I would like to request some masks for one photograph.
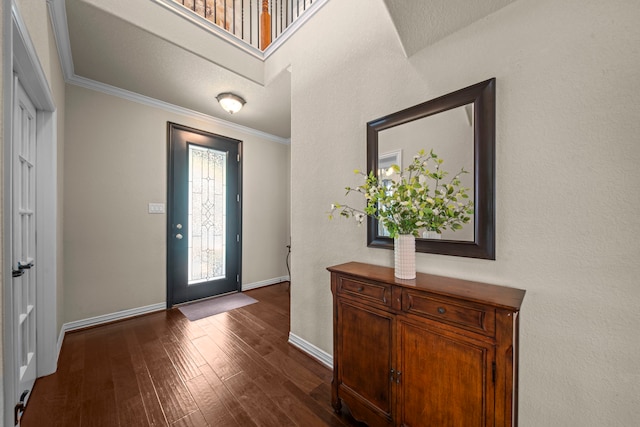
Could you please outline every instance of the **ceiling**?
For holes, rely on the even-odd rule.
[[[53,14],[54,25],[61,50],[69,50],[62,54],[66,79],[73,83],[74,79],[120,89],[165,103],[262,132],[284,141],[290,138],[291,100],[291,73],[285,69],[270,81],[264,82],[264,59],[248,53],[179,15],[155,0],[55,0],[58,12]],[[488,0],[481,2],[469,2],[465,0],[384,0],[406,54],[410,56],[424,47],[505,6],[514,0]],[[238,114],[230,115],[221,109],[214,97],[221,92],[234,92],[248,102]],[[61,42],[60,30],[68,30],[67,47]]]

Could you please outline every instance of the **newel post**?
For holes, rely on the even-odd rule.
[[[260,49],[264,51],[271,43],[271,20],[270,15],[268,9],[269,4],[269,0],[262,0],[262,9],[260,19]]]

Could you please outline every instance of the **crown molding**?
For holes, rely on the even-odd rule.
[[[69,84],[96,91],[167,111],[214,124],[218,126],[256,136],[268,140],[286,145],[290,145],[290,138],[285,138],[225,120],[173,104],[100,82],[80,76],[75,74],[68,30],[64,0],[47,0],[58,52],[65,80]]]
[[[88,89],[93,90],[145,105],[161,109],[169,112],[178,114],[210,123],[233,130],[241,132],[286,145],[290,145],[290,139],[271,134],[252,128],[231,122],[193,110],[123,89],[79,76],[74,75],[67,83]]]
[[[69,79],[75,75],[73,62],[70,45],[70,40],[68,30],[68,25],[64,0],[47,0],[50,17],[54,32],[54,36],[65,80]]]

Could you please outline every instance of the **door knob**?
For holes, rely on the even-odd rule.
[[[184,237],[183,236],[182,234],[177,234],[175,237],[180,240]]]

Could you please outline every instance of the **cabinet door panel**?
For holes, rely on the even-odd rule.
[[[400,347],[398,366],[402,373],[398,395],[401,425],[409,427],[431,426],[470,427],[485,427],[492,425],[493,411],[493,402],[492,365],[495,351],[492,346],[468,338],[400,321],[398,322]]]
[[[360,403],[371,404],[388,416],[391,411],[391,391],[390,370],[392,362],[392,337],[393,319],[390,314],[354,305],[342,301],[338,302],[338,315],[341,327],[338,332],[338,340],[340,359],[339,377],[340,388],[347,388],[347,392],[360,398]]]

